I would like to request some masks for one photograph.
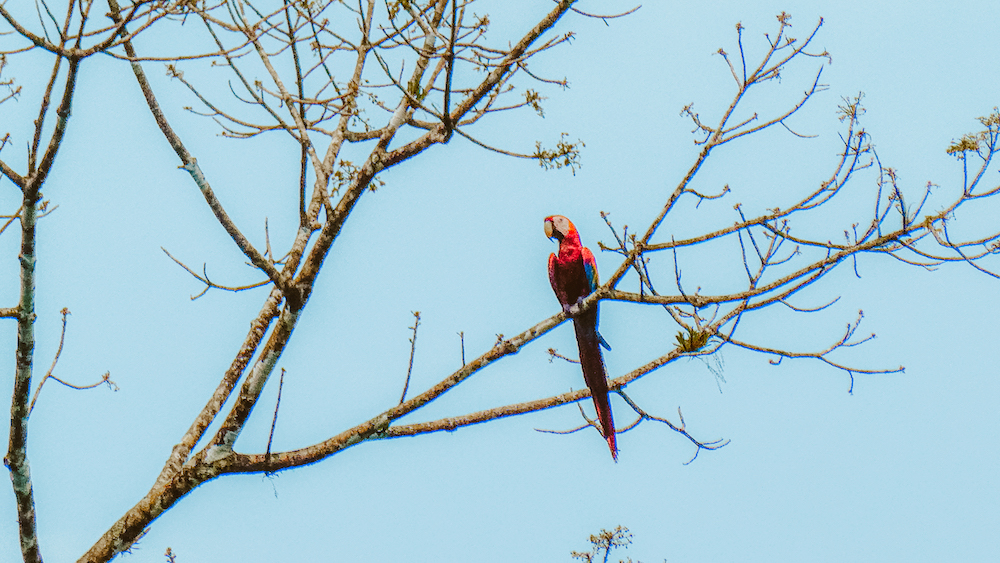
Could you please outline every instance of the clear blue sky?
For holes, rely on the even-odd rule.
[[[863,308],[862,332],[879,338],[838,356],[845,364],[873,368],[907,366],[904,374],[855,377],[853,396],[846,374],[805,359],[770,366],[766,357],[724,348],[718,360],[723,382],[700,360],[678,361],[627,388],[640,405],[675,420],[678,406],[695,437],[733,441],[685,466],[694,451],[683,437],[648,423],[619,437],[620,461],[613,464],[600,437],[591,431],[561,437],[532,430],[572,428],[581,422],[575,405],[430,436],[361,444],[318,464],[274,476],[225,477],[197,489],[154,523],[129,560],[158,562],[169,545],[181,561],[565,561],[601,528],[630,527],[635,544],[616,556],[645,561],[1000,561],[999,381],[994,363],[999,282],[960,264],[928,273],[884,258],[862,257],[859,280],[846,268],[801,295],[804,307],[842,296],[837,305],[805,320],[774,312],[752,322],[759,342],[815,349],[835,340]],[[688,102],[713,123],[733,93],[732,77],[716,50],[736,51],[735,23],[742,22],[747,53],[759,56],[783,9],[793,15],[793,36],[803,37],[824,17],[816,43],[834,58],[821,77],[828,86],[795,120],[799,132],[820,136],[804,142],[781,130],[723,147],[698,180],[706,192],[728,182],[735,192],[696,217],[722,226],[734,221],[734,202],[780,207],[828,176],[837,150],[841,98],[865,92],[866,126],[884,164],[898,169],[906,193],[918,193],[930,181],[952,190],[961,182],[961,167],[944,149],[999,103],[995,52],[999,9],[993,2],[648,2],[633,16],[608,23],[568,16],[556,31],[577,31],[577,38],[532,62],[532,72],[570,79],[569,90],[545,89],[545,119],[528,112],[477,130],[484,140],[525,151],[564,132],[587,143],[576,175],[488,153],[458,138],[382,175],[387,185],[361,202],[330,256],[312,300],[280,365],[287,370],[274,449],[301,448],[368,418],[396,401],[406,372],[412,310],[423,313],[411,389],[422,390],[460,366],[459,330],[469,357],[557,312],[544,264],[554,246],[542,234],[542,218],[556,212],[572,218],[590,248],[612,239],[598,213],[643,230],[694,159],[690,122],[678,114]],[[264,290],[188,299],[202,288],[159,250],[161,246],[225,284],[256,281],[150,119],[127,65],[103,58],[87,62],[65,145],[43,193],[60,208],[40,224],[36,373],[42,376],[58,344],[60,308],[73,311],[57,376],[88,383],[108,370],[122,390],[77,392],[46,385],[31,420],[30,452],[42,552],[48,561],[74,560],[147,491],[173,446],[214,389],[265,295]],[[238,142],[218,138],[213,124],[179,109],[196,102],[154,62],[145,64],[163,105],[235,220],[259,243],[267,216],[276,249],[290,241],[296,220],[297,148],[277,137]],[[583,385],[577,366],[548,362],[547,347],[576,355],[568,323],[406,420],[427,420],[547,396]],[[610,375],[619,375],[669,350],[676,329],[661,310],[608,302],[602,306],[602,332],[615,349],[606,355]],[[799,95],[817,66],[808,61],[758,93],[751,107],[772,110]],[[494,38],[521,32],[550,7],[545,2],[489,8]],[[2,157],[23,172],[24,115],[34,115],[36,98],[26,93],[19,102],[0,105],[0,121],[23,133]],[[277,387],[274,379],[236,449],[263,452]],[[0,236],[0,307],[16,300],[16,231]],[[13,494],[0,486],[0,561],[19,560]],[[691,285],[713,286],[738,254],[707,256],[685,274]],[[0,321],[0,339],[10,358],[0,384],[11,386],[15,326]],[[7,181],[0,184],[0,212],[16,210],[19,194]],[[970,227],[996,224],[991,211],[961,217]],[[661,240],[697,227],[679,220],[660,229]],[[632,4],[583,2],[587,11],[612,12]],[[601,271],[618,266],[613,254],[596,253]],[[620,426],[630,420],[624,402],[613,399]],[[15,75],[28,81],[32,69],[14,66]],[[857,185],[874,188],[871,175]]]

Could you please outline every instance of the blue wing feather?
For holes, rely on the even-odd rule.
[[[599,285],[599,281],[595,259],[592,253],[588,248],[584,247],[582,250],[584,266],[589,290],[588,294],[596,290]]]
[[[592,253],[587,247],[582,248],[584,267],[588,285],[588,294],[596,290],[599,285],[599,280],[596,265],[596,261]],[[598,331],[597,336],[601,346],[610,351],[611,347],[604,338]]]

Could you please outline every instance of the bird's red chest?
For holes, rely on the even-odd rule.
[[[564,303],[573,304],[581,297],[588,295],[590,291],[582,253],[579,248],[571,248],[565,249],[561,248],[553,263],[555,281],[561,291],[560,297],[565,299]]]

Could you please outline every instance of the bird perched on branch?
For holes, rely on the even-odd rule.
[[[611,451],[612,457],[617,461],[616,437],[608,393],[607,377],[600,347],[610,348],[598,331],[598,309],[596,305],[583,312],[579,312],[579,303],[599,286],[595,259],[591,251],[582,245],[579,234],[572,222],[564,216],[554,215],[544,219],[544,229],[547,237],[559,242],[558,254],[550,254],[548,265],[550,283],[564,311],[573,318],[582,369],[585,381],[591,393],[602,431]]]

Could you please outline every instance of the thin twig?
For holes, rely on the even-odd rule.
[[[67,324],[67,317],[70,313],[67,307],[61,310],[62,320],[62,328],[58,347],[52,363],[49,369],[38,385],[30,402],[28,413],[29,417],[32,412],[39,394],[43,386],[49,378],[67,387],[77,390],[84,390],[94,388],[106,383],[114,392],[119,390],[117,385],[109,379],[111,372],[106,372],[98,382],[88,385],[77,385],[71,384],[53,375],[54,370],[63,350]]]
[[[570,363],[580,364],[580,361],[569,358],[560,354],[553,348],[549,348],[547,351],[550,357],[549,362],[550,360],[550,364],[553,360],[553,359],[558,358]]]
[[[413,366],[418,328],[420,324],[420,312],[417,311],[412,312],[415,320],[414,324],[411,328],[413,332],[412,337],[408,340],[411,344],[411,348],[407,373],[403,389],[399,403],[402,404],[405,400],[409,385]],[[463,347],[463,366],[464,364],[464,345]]]
[[[279,385],[272,422],[266,449],[266,456],[270,457],[272,442],[276,426],[280,404],[283,385],[283,381],[285,373],[285,368],[281,368],[279,379]]]
[[[167,251],[165,248],[161,247],[162,251],[177,264],[194,277],[206,285],[205,289],[197,295],[191,296],[191,300],[197,299],[205,294],[210,289],[214,288],[232,292],[237,292],[264,286],[274,283],[270,279],[252,284],[241,286],[224,286],[211,281],[208,277],[207,272],[207,265],[203,265],[203,275],[199,275],[184,264]],[[269,241],[267,248],[270,254]]]

